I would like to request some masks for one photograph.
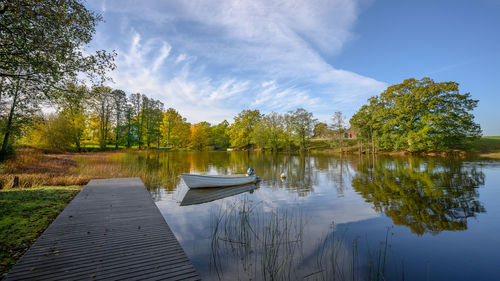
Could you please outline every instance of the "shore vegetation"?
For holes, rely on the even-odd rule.
[[[3,277],[8,271],[32,244],[42,233],[80,190],[81,186],[40,186],[28,188],[0,189],[0,230],[0,267],[0,277]]]

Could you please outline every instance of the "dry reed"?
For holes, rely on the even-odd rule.
[[[49,185],[55,186],[86,185],[91,178],[88,176],[78,174],[78,166],[73,154],[43,154],[40,150],[32,149],[19,149],[14,157],[2,163],[0,178],[0,188],[11,188],[20,187],[25,188],[27,187]]]

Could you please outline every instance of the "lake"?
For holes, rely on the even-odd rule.
[[[255,152],[173,152],[152,151],[144,152],[115,153],[111,157],[127,174],[141,175],[157,205],[203,280],[492,280],[498,278],[497,266],[500,259],[500,162],[496,161],[437,158],[351,156],[342,158],[325,154],[276,154]],[[261,180],[257,185],[243,186],[233,188],[190,191],[180,178],[179,173],[224,174],[245,173],[248,167],[253,167]],[[280,179],[280,173],[286,173],[286,179]]]

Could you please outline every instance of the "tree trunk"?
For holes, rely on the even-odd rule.
[[[77,151],[80,152],[81,150],[81,146],[79,137],[75,140],[75,144],[77,148]]]
[[[130,148],[131,146],[130,140],[131,134],[131,122],[128,122],[127,138],[127,148]]]
[[[170,127],[170,123],[169,125],[167,137],[167,148],[170,148],[170,137],[172,128]]]
[[[116,136],[115,145],[115,149],[119,149],[118,148],[119,133],[118,132],[119,128],[116,128],[117,131]]]
[[[14,96],[11,108],[9,114],[9,115],[5,129],[5,133],[3,142],[2,147],[0,153],[0,160],[4,160],[6,158],[8,142],[12,125],[13,116],[15,111],[15,108],[17,104],[18,92],[18,88],[16,87]]]

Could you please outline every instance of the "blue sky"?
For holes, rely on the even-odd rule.
[[[399,83],[410,77],[430,77],[437,81],[457,81],[462,93],[469,92],[481,102],[474,112],[486,135],[500,135],[500,35],[500,0],[417,1],[283,0],[236,0],[102,1],[92,0],[87,2],[89,8],[103,13],[105,21],[99,27],[89,49],[115,49],[118,53],[117,68],[111,75],[114,81],[112,87],[122,89],[129,93],[139,92],[163,101],[167,107],[174,107],[191,122],[206,121],[216,123],[226,119],[231,122],[233,117],[243,109],[260,109],[264,114],[272,111],[283,112],[301,107],[313,112],[319,120],[328,122],[335,111],[341,111],[349,117],[371,96],[377,95],[389,85]]]

